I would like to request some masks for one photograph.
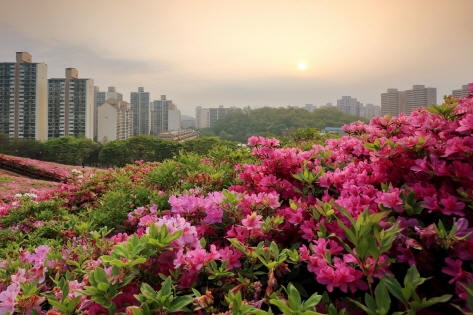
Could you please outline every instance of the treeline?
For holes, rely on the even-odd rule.
[[[70,136],[51,139],[43,142],[35,140],[13,140],[0,133],[0,153],[64,164],[75,165],[109,167],[114,166],[121,167],[139,160],[147,162],[154,161],[160,162],[178,155],[180,150],[196,153],[200,155],[204,155],[213,147],[217,145],[223,145],[236,148],[237,142],[223,141],[216,137],[202,137],[188,140],[182,143],[161,139],[151,136],[138,136],[123,140],[116,140],[103,143],[99,143],[84,137],[74,137]]]
[[[246,143],[247,139],[254,135],[266,136],[270,135],[281,136],[281,130],[289,129],[293,130],[297,129],[312,128],[322,130],[326,127],[340,127],[346,124],[359,120],[365,122],[369,122],[365,118],[346,114],[336,109],[328,108],[315,109],[312,113],[302,108],[282,107],[278,108],[266,107],[252,110],[249,106],[228,114],[218,120],[216,126],[200,130],[200,135],[211,136],[217,136],[222,140],[226,140]]]

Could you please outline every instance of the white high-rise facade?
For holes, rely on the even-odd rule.
[[[130,99],[130,106],[133,113],[133,136],[144,135],[150,135],[150,92],[144,92],[144,87],[139,87],[137,92],[131,92]]]
[[[205,108],[202,108],[202,106],[197,106],[196,109],[196,118],[195,116],[196,122],[196,128],[199,129],[206,128],[210,127],[210,120],[209,109]]]
[[[22,139],[26,139],[47,140],[47,95],[48,91],[47,82],[47,65],[43,63],[32,63],[32,58],[30,54],[26,52],[16,52],[16,62],[10,62],[0,63],[0,132],[11,138]]]
[[[108,98],[98,109],[98,123],[99,127],[97,133],[97,137],[100,142],[106,139],[109,141],[126,139],[132,136],[133,114],[127,102],[112,98]]]
[[[168,130],[179,130],[182,128],[181,123],[181,113],[180,111],[175,104],[172,104],[171,107],[168,112]]]
[[[93,140],[95,126],[94,119],[95,113],[96,91],[93,79],[83,79],[79,78],[77,69],[73,68],[66,68],[65,73],[65,78],[56,78],[48,79],[48,138],[55,138],[65,136],[84,136]]]

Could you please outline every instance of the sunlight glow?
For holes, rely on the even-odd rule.
[[[307,69],[307,65],[306,62],[302,61],[301,60],[298,64],[298,66],[297,66],[299,70],[303,71]]]

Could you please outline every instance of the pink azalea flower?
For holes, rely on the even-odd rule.
[[[8,286],[6,290],[0,293],[0,315],[6,315],[8,311],[8,313],[12,314],[14,313],[14,309],[17,301],[17,297],[21,291],[19,284],[15,283],[13,283]]]
[[[254,212],[252,212],[251,215],[247,215],[246,218],[246,219],[241,220],[242,225],[245,227],[249,230],[256,229],[261,229],[261,227],[264,222],[261,215],[258,215]]]

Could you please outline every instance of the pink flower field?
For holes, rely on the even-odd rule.
[[[0,314],[242,314],[325,314],[332,315],[355,314],[473,314],[473,83],[469,95],[462,99],[446,98],[444,104],[419,109],[408,115],[376,117],[369,124],[357,123],[344,126],[347,136],[313,144],[309,150],[293,147],[281,147],[278,140],[255,136],[248,139],[249,151],[245,148],[234,150],[223,147],[214,148],[205,157],[183,152],[173,159],[158,163],[141,163],[72,179],[53,188],[39,200],[22,193],[16,206],[4,211],[0,217]]]

